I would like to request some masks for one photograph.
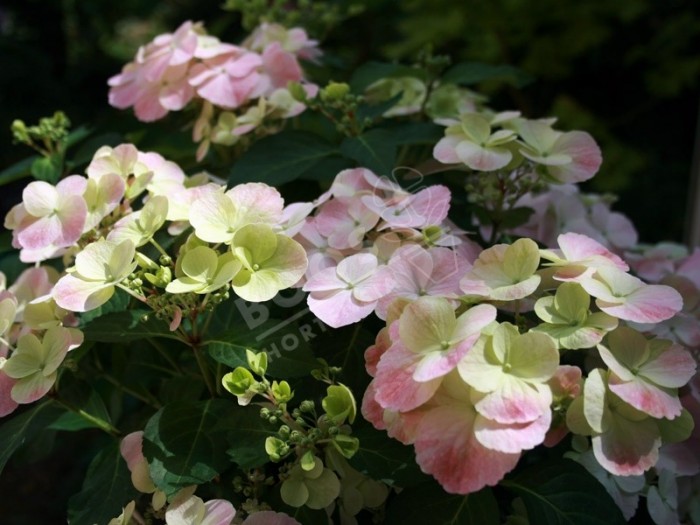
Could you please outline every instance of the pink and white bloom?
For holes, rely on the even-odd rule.
[[[84,177],[74,175],[61,180],[55,187],[45,181],[35,181],[28,184],[23,191],[23,202],[14,207],[7,215],[4,226],[13,231],[13,246],[22,249],[20,257],[23,262],[36,262],[52,256],[60,250],[74,245],[82,235],[88,213],[87,206],[83,197],[87,182]]]
[[[311,292],[307,300],[310,310],[325,323],[335,328],[354,323],[369,315],[376,307],[378,300],[390,292],[394,288],[395,283],[387,266],[380,266],[375,255],[367,253],[358,253],[343,260],[335,267],[329,267],[309,277],[302,290]]]
[[[256,53],[230,45],[231,49],[210,58],[206,58],[200,63],[192,67],[189,73],[189,82],[199,96],[217,106],[228,109],[235,109],[260,94],[259,87],[261,80],[261,76],[258,70],[263,64],[263,58]]]
[[[523,146],[519,151],[523,156],[545,168],[545,172],[558,182],[563,183],[578,183],[592,178],[598,170],[602,162],[601,151],[591,136],[587,133],[579,131],[573,131],[564,133],[553,130],[550,125],[542,121],[519,119],[516,127],[520,136],[524,142]]]
[[[567,425],[574,434],[591,435],[594,455],[600,465],[610,473],[621,476],[640,475],[655,465],[658,459],[661,440],[659,428],[655,421],[646,414],[629,405],[607,387],[606,373],[600,369],[595,369],[589,373],[584,385],[584,395],[577,398],[571,403],[567,413]]]
[[[128,240],[118,243],[105,240],[101,240],[87,246],[76,256],[75,265],[71,272],[61,278],[53,289],[52,295],[59,306],[73,312],[82,312],[91,310],[100,306],[109,300],[114,293],[114,288],[130,274],[136,267],[134,260],[135,250],[134,244]]]
[[[360,199],[350,198],[336,198],[325,203],[315,217],[315,221],[318,232],[328,239],[329,246],[336,249],[356,249],[361,246],[366,233],[376,226],[379,220],[379,215],[368,208]]]
[[[598,350],[603,360],[611,371],[608,383],[610,390],[635,408],[655,418],[673,419],[680,416],[682,408],[676,389],[686,385],[695,373],[696,363],[692,356],[683,348],[668,341],[656,339],[648,340],[641,334],[627,327],[621,327],[610,334],[607,339],[607,346],[599,343]]]
[[[539,265],[540,259],[538,247],[534,241],[525,238],[515,241],[512,245],[498,244],[481,252],[471,268],[460,282],[461,289],[467,295],[480,296],[494,300],[515,300],[525,298],[534,292],[540,283],[541,277],[535,273]]]
[[[392,301],[398,297],[410,299],[417,299],[422,296],[440,296],[451,298],[460,295],[459,281],[469,266],[462,255],[450,249],[438,247],[429,249],[425,249],[419,245],[412,244],[399,247],[393,254],[388,264],[396,284],[394,288],[390,293],[379,300],[376,311],[379,318],[386,319],[387,310]]]
[[[603,267],[597,269],[593,275],[586,276],[579,281],[582,287],[592,296],[596,298],[596,305],[604,312],[620,319],[642,323],[656,323],[670,318],[682,310],[683,304],[682,296],[672,287],[663,285],[648,285],[639,279],[615,267]]]
[[[520,334],[515,326],[508,323],[504,323],[492,327],[492,335],[484,335],[458,364],[458,370],[462,379],[480,394],[474,399],[476,410],[486,418],[502,424],[523,423],[532,423],[549,411],[552,400],[552,393],[548,383],[556,371],[559,364],[559,354],[555,341],[545,334],[534,332]],[[542,429],[541,442],[548,427],[549,423]]]
[[[463,163],[473,170],[482,171],[494,171],[505,167],[513,158],[512,152],[506,145],[517,138],[513,131],[503,129],[492,133],[489,121],[483,116],[479,114],[462,114],[460,123],[446,128],[444,137],[436,145],[433,151],[434,156],[440,163],[451,164]]]
[[[24,404],[31,403],[41,398],[49,391],[56,381],[58,368],[70,349],[82,343],[82,333],[60,327],[55,327],[48,329],[40,340],[35,334],[27,334],[20,337],[15,351],[8,360],[3,360],[1,367],[3,374],[8,377],[16,380],[11,392],[12,399],[17,403]]]
[[[198,237],[206,242],[230,244],[235,234],[240,228],[249,224],[263,224],[275,227],[281,221],[284,207],[284,201],[276,189],[262,183],[248,183],[239,185],[224,193],[217,191],[207,191],[193,202],[190,208],[189,219]]]
[[[205,502],[199,497],[193,495],[185,499],[177,498],[170,504],[165,514],[166,525],[230,525],[236,513],[235,509],[231,503],[222,499],[216,499]]]
[[[557,241],[560,249],[540,250],[540,256],[550,262],[545,264],[556,269],[554,278],[563,281],[579,281],[590,276],[597,270],[601,268],[615,268],[625,273],[629,268],[623,260],[598,242],[582,234],[569,232],[558,236]]]
[[[126,462],[131,475],[132,484],[140,492],[149,494],[155,492],[156,488],[151,478],[147,461],[143,455],[142,449],[143,435],[143,431],[136,431],[125,436],[120,443],[120,453]]]
[[[366,195],[362,197],[362,203],[368,208],[381,217],[383,223],[376,229],[380,231],[390,228],[422,228],[440,224],[447,216],[450,204],[451,194],[447,187],[439,185],[433,185],[419,191],[415,194],[407,194],[385,200],[376,195]]]

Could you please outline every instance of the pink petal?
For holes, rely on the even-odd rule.
[[[547,410],[538,418],[531,423],[502,424],[484,417],[478,414],[475,421],[474,430],[476,438],[480,443],[489,449],[507,453],[518,453],[522,451],[531,449],[543,443],[546,434],[549,429],[552,420],[551,411]]]
[[[371,314],[374,309],[376,302],[364,303],[356,300],[353,296],[350,290],[341,290],[336,293],[324,294],[323,292],[313,293],[307,298],[307,303],[311,311],[326,324],[334,328],[355,323]]]
[[[435,393],[441,382],[441,378],[434,379],[424,382],[418,382],[414,380],[413,375],[421,356],[409,351],[401,343],[396,343],[383,354],[378,363],[375,378],[376,400],[384,408],[399,411],[409,411],[426,403]]]
[[[620,300],[625,301],[618,304],[599,299],[596,300],[597,306],[606,313],[624,320],[645,323],[655,323],[669,319],[681,310],[683,306],[683,299],[676,290],[668,286],[662,285],[645,285]]]
[[[426,413],[419,425],[414,443],[417,461],[423,471],[434,476],[447,492],[465,494],[475,492],[486,486],[496,485],[518,462],[520,454],[498,452],[484,447],[477,439],[474,433],[474,423],[476,414],[471,407],[453,405],[434,408]]]
[[[609,379],[609,386],[610,390],[626,402],[635,408],[655,418],[662,418],[673,419],[677,417],[681,414],[682,408],[680,401],[677,396],[651,384],[638,377],[631,381],[623,381],[616,375],[612,373]]]

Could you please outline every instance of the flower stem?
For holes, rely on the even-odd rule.
[[[70,411],[78,415],[102,430],[116,437],[121,436],[121,432],[107,421],[88,413],[81,409],[75,407],[60,399],[56,398],[55,402]]]
[[[194,354],[201,372],[210,394],[212,398],[216,397],[216,389],[212,379],[206,359],[202,353],[202,348],[199,346],[192,346]]]

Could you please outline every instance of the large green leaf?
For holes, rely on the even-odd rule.
[[[114,441],[95,456],[88,469],[81,491],[73,496],[68,503],[68,525],[84,525],[105,524],[120,514],[123,508],[129,501],[138,497],[138,492],[133,488],[128,468],[120,453],[118,443]]]
[[[228,466],[230,462],[226,454],[227,444],[227,433],[235,427],[236,402],[216,399],[198,402],[180,401],[166,406],[153,415],[144,428],[143,452],[149,464],[151,476],[156,486],[167,494],[172,495],[185,486],[205,483],[211,480]]]
[[[532,82],[533,78],[529,75],[521,70],[509,65],[497,65],[474,62],[465,62],[454,65],[443,76],[442,83],[453,83],[465,85],[473,85],[484,81],[493,80],[501,80],[520,88],[525,86]]]
[[[347,157],[356,161],[359,167],[364,167],[370,169],[380,176],[390,177],[395,166],[395,161],[397,146],[393,133],[388,130],[378,128],[366,132],[359,136],[346,138],[341,144],[341,152]]]
[[[130,310],[121,312],[114,312],[98,317],[82,328],[86,341],[114,343],[120,343],[140,340],[151,337],[159,337],[179,340],[169,329],[168,325],[164,321],[157,319],[152,312],[141,310]]]
[[[31,168],[34,162],[41,158],[37,155],[33,155],[14,164],[0,172],[0,186],[5,185],[31,175]]]
[[[24,444],[27,440],[37,436],[40,432],[48,427],[61,416],[64,411],[51,401],[46,401],[30,408],[21,414],[11,418],[0,426],[0,474],[9,459],[20,446]]]
[[[77,411],[81,411],[89,417],[84,417],[75,412],[66,412],[47,427],[55,430],[76,431],[88,428],[102,428],[95,421],[91,421],[91,417],[111,424],[111,418],[103,400],[97,391],[88,384],[78,380],[71,374],[67,373],[62,376],[59,388],[59,395],[61,400],[68,404]]]
[[[389,437],[385,432],[377,430],[370,426],[366,426],[353,432],[353,436],[359,439],[359,449],[350,461],[353,467],[374,479],[383,481],[393,486],[408,487],[422,483],[430,479],[420,470],[415,461],[415,454],[412,446],[404,445],[398,441]]]
[[[228,440],[230,447],[227,451],[228,456],[241,467],[245,469],[259,467],[268,462],[269,458],[265,450],[265,441],[268,436],[276,436],[277,429],[261,418],[258,406],[249,406],[236,411],[235,426],[228,434]]]
[[[399,523],[403,525],[423,525],[428,522],[432,525],[500,525],[499,512],[496,500],[490,489],[486,488],[476,493],[465,495],[447,494],[436,482],[433,481],[403,490],[396,498],[392,499],[387,509],[386,518],[386,523]],[[531,520],[532,524],[543,525],[548,522]]]
[[[239,366],[247,366],[245,353],[246,349],[251,349],[256,352],[265,351],[268,355],[268,374],[273,377],[285,378],[300,377],[308,374],[313,369],[318,367],[307,341],[308,335],[297,323],[279,320],[268,320],[251,330],[247,326],[240,324],[204,342],[203,345],[208,345],[209,355],[215,360],[232,368]]]
[[[327,142],[319,136],[311,133],[295,130],[290,130],[266,137],[255,143],[233,166],[229,180],[229,185],[234,185],[247,182],[262,182],[275,186],[292,181],[312,170],[318,162],[330,156],[338,153],[337,147]]]
[[[530,523],[554,525],[622,525],[626,522],[621,512],[600,483],[579,464],[569,459],[560,459],[545,463],[538,463],[514,476],[503,481],[501,485],[512,490],[522,498],[526,506]]]

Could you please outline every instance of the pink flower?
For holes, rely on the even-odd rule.
[[[388,266],[392,272],[396,285],[390,293],[379,300],[377,307],[377,314],[380,318],[385,319],[388,308],[392,301],[398,297],[414,299],[427,295],[432,296],[455,297],[460,294],[459,281],[469,265],[460,254],[447,248],[433,248],[428,250],[418,245],[406,245],[397,249],[391,257]]]
[[[23,202],[13,208],[6,218],[5,226],[13,230],[13,245],[22,249],[21,258],[24,262],[35,262],[47,258],[62,249],[74,245],[82,235],[87,215],[87,206],[83,197],[87,182],[84,177],[74,175],[64,179],[55,186],[42,181],[31,182],[23,191]]]
[[[234,50],[206,59],[192,68],[189,74],[189,84],[195,88],[198,95],[216,105],[224,108],[235,109],[260,93],[259,88],[261,77],[257,70],[263,63],[261,56],[241,48],[234,48]]]
[[[307,300],[311,311],[325,323],[335,328],[356,322],[369,315],[375,308],[379,299],[390,292],[394,285],[390,270],[385,266],[380,267],[376,256],[366,253],[360,253],[349,257],[340,262],[337,267],[327,268],[309,277],[302,290],[311,292]]]
[[[367,208],[358,198],[336,198],[325,203],[315,219],[316,226],[319,233],[328,238],[328,243],[330,247],[338,249],[356,248],[361,246],[365,234],[375,226],[379,219],[379,215]]]

